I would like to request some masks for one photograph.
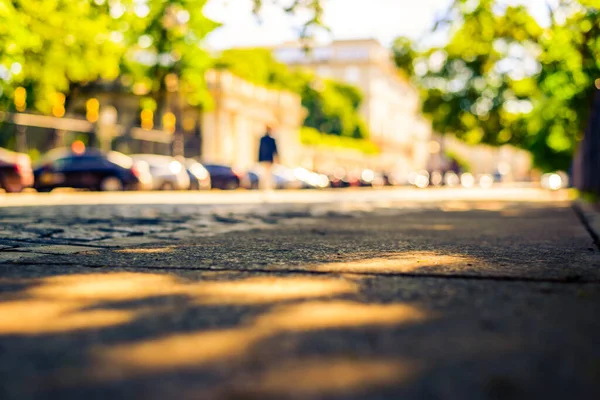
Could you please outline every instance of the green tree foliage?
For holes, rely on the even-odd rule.
[[[28,105],[46,112],[50,110],[55,93],[67,91],[71,82],[79,82],[93,80],[98,78],[113,79],[118,77],[120,46],[110,39],[111,26],[114,22],[103,6],[89,0],[2,0],[0,5],[0,88],[5,107],[12,96],[14,88],[21,85],[30,89],[28,95]]]
[[[219,25],[205,17],[202,10],[207,0],[148,0],[144,3],[136,0],[127,0],[125,11],[117,25],[117,35],[122,38],[122,54],[121,65],[125,83],[142,85],[160,102],[164,97],[164,93],[167,89],[166,76],[171,73],[177,74],[179,81],[179,89],[191,105],[200,105],[208,101],[208,94],[204,82],[204,73],[211,63],[210,55],[202,49],[203,39]]]
[[[305,78],[299,74],[294,73],[284,64],[280,63],[273,57],[272,53],[269,49],[261,48],[252,48],[248,49],[234,49],[223,51],[219,57],[215,60],[214,65],[216,69],[227,69],[232,73],[254,83],[271,88],[289,90],[296,93],[300,93],[305,82]]]
[[[435,131],[442,133],[451,133],[469,143],[484,143],[494,145],[512,144],[531,151],[536,165],[545,170],[568,169],[572,155],[587,118],[594,80],[600,77],[599,65],[600,50],[597,0],[563,0],[553,12],[555,18],[551,26],[541,27],[525,7],[506,7],[500,0],[484,0],[476,1],[456,0],[449,12],[447,22],[438,28],[450,30],[451,36],[446,46],[416,53],[413,43],[402,38],[395,43],[394,50],[398,66],[412,73],[415,81],[423,90],[424,101],[423,105],[424,113],[431,117]]]
[[[119,77],[123,88],[149,93],[159,104],[167,89],[165,79],[169,73],[178,75],[179,87],[191,105],[201,105],[208,100],[203,74],[210,63],[210,57],[202,48],[203,38],[218,25],[205,17],[202,11],[207,0],[0,0],[0,106],[5,109],[11,105],[14,89],[19,86],[27,87],[27,107],[46,113],[50,112],[57,92],[69,94],[79,87],[90,82],[112,81]],[[291,13],[307,9],[312,17],[306,21],[305,33],[309,33],[310,27],[321,24],[322,7],[319,0],[296,0],[280,5]],[[263,1],[254,0],[255,12],[259,11]]]
[[[356,138],[368,138],[368,132],[359,112],[362,101],[362,95],[356,87],[331,80],[320,79],[310,72],[306,71],[291,71],[285,64],[279,63],[268,49],[236,49],[224,51],[215,63],[215,67],[227,69],[237,75],[254,83],[268,87],[292,91],[301,96],[303,106],[309,111],[303,125],[327,134]]]
[[[316,129],[309,127],[303,127],[300,132],[300,139],[303,144],[311,146],[327,148],[342,148],[346,149],[357,150],[365,154],[376,154],[380,153],[380,150],[376,144],[367,139],[360,139],[327,134],[324,134]]]

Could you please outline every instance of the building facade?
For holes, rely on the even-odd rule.
[[[425,168],[429,156],[428,145],[431,135],[430,125],[420,114],[420,98],[417,90],[399,75],[393,62],[391,52],[374,40],[360,40],[335,41],[328,45],[314,45],[308,50],[299,42],[287,43],[273,49],[275,57],[280,61],[294,68],[304,68],[312,70],[320,77],[338,80],[355,86],[362,90],[364,98],[360,111],[369,129],[371,138],[382,150],[380,161],[388,167],[397,164],[407,164],[413,169]]]
[[[298,95],[283,91],[271,90],[253,84],[225,71],[212,70],[207,73],[206,79],[214,104],[213,108],[202,113],[201,121],[202,131],[202,157],[203,161],[224,163],[242,168],[246,168],[255,164],[257,160],[259,140],[268,125],[273,127],[278,144],[281,162],[288,165],[298,165],[301,154],[299,131],[305,117],[305,111],[301,104],[301,99]]]

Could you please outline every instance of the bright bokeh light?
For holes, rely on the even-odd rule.
[[[362,172],[361,177],[364,182],[368,182],[369,183],[373,182],[375,175],[374,171],[370,170],[371,169],[367,169]]]
[[[207,170],[200,164],[194,164],[190,169],[192,173],[193,174],[197,177],[202,180],[207,179],[209,175]]]
[[[86,149],[86,147],[84,143],[82,141],[78,140],[74,142],[73,141],[71,148],[74,154],[80,155],[84,153]]]
[[[443,182],[443,175],[438,171],[434,171],[431,175],[431,184],[435,186],[440,186]]]
[[[321,182],[319,174],[317,174],[313,172],[309,172],[309,175],[308,180],[309,184],[315,187],[319,187]]]
[[[308,179],[310,174],[309,171],[303,168],[298,168],[294,169],[294,174],[296,178],[300,180],[305,181]]]
[[[320,174],[319,177],[319,187],[323,188],[327,188],[329,185],[329,180],[327,176],[323,174]]]
[[[484,175],[482,175],[479,180],[479,184],[481,188],[487,189],[491,188],[493,186],[494,180],[492,176],[488,174]]]
[[[420,174],[415,178],[415,186],[417,186],[419,188],[427,188],[429,185],[429,179],[426,175]]]
[[[182,166],[180,162],[176,161],[172,161],[169,165],[169,169],[173,174],[177,174],[181,172],[182,168]]]
[[[454,187],[460,185],[460,179],[458,175],[456,173],[452,172],[448,172],[445,176],[445,181],[446,185],[450,187]]]
[[[430,141],[430,142],[428,145],[429,152],[432,154],[437,154],[439,153],[441,149],[441,144],[436,141]]]
[[[461,181],[461,185],[465,188],[471,188],[473,187],[475,183],[475,179],[473,175],[470,173],[466,173],[462,174],[460,179]]]
[[[551,174],[548,178],[548,188],[551,190],[558,190],[562,188],[562,179],[560,175],[556,174]]]
[[[511,171],[511,167],[509,163],[505,162],[501,162],[498,166],[498,170],[499,174],[503,175],[508,175],[510,172]]]

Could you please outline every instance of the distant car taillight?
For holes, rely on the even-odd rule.
[[[140,172],[137,166],[135,165],[131,167],[131,171],[135,177],[140,178]]]
[[[14,167],[17,173],[20,175],[30,174],[32,170],[31,169],[31,164],[28,157],[24,156],[20,156],[17,160]]]

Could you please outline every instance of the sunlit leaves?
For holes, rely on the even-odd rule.
[[[207,0],[15,0],[0,2],[0,87],[7,99],[15,85],[26,85],[31,88],[31,98],[35,98],[35,104],[27,104],[43,112],[49,112],[52,97],[57,92],[68,92],[74,84],[83,84],[100,80],[112,81],[121,76],[126,88],[144,88],[158,96],[164,85],[164,76],[173,71],[177,72],[190,103],[196,105],[204,103],[207,95],[204,83],[204,72],[211,62],[208,54],[202,50],[202,39],[218,25],[204,17],[202,10]],[[22,66],[21,73],[10,73],[10,68],[15,62]],[[8,73],[2,74],[3,68],[7,69]]]
[[[569,168],[569,162],[587,120],[592,90],[600,74],[600,17],[598,0],[561,0],[558,7],[553,9],[553,24],[548,27],[541,27],[524,7],[507,7],[502,0],[456,0],[443,23],[450,26],[451,38],[446,47],[415,54],[408,52],[414,47],[402,41],[397,42],[396,55],[411,54],[415,81],[423,90],[423,110],[432,120],[434,129],[441,133],[452,133],[470,143],[485,143],[494,145],[511,144],[530,150],[538,167],[549,170]],[[397,56],[399,68],[405,69],[406,60]]]
[[[56,92],[67,91],[71,82],[91,80],[101,78],[113,79],[118,75],[119,53],[118,45],[98,33],[108,31],[111,20],[96,3],[86,0],[14,0],[10,2],[4,2],[0,16],[0,66],[9,66],[17,62],[23,67],[21,72],[4,78],[2,83],[7,92],[17,84],[31,85],[36,90],[34,107],[47,112],[51,106],[51,99]]]

